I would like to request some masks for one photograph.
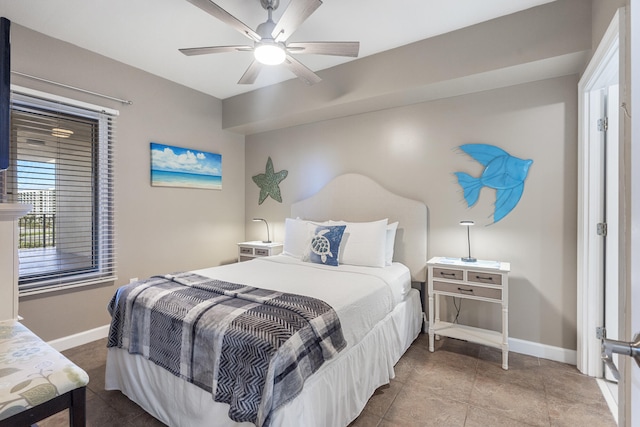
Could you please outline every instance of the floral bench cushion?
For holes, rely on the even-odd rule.
[[[14,320],[0,321],[0,420],[4,419],[41,404],[75,389],[86,386],[89,380],[87,373],[46,343],[22,324]]]

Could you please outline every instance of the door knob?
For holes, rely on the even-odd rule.
[[[635,360],[640,368],[640,334],[636,334],[632,342],[619,341],[603,338],[601,346],[601,358],[610,369],[614,377],[618,380],[620,376],[618,370],[613,362],[613,353],[630,356]]]

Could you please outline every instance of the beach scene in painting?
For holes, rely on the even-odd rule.
[[[150,146],[151,150],[151,185],[163,187],[177,187],[221,190],[222,186],[222,168],[221,155],[202,151],[160,144],[151,142]]]

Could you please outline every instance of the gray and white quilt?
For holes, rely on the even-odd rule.
[[[269,426],[272,412],[301,392],[304,380],[320,368],[322,364],[346,347],[339,319],[332,307],[318,299],[216,280],[191,273],[180,273],[173,275],[159,276],[120,287],[108,305],[112,319],[107,346],[122,348],[133,354],[139,354],[174,374],[212,393],[213,400],[230,404],[229,417],[236,422],[248,421],[260,426]]]

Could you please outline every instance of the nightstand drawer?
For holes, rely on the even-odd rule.
[[[247,242],[238,243],[238,261],[246,261],[260,257],[266,257],[280,254],[283,249],[283,244],[276,242],[251,241]]]
[[[437,278],[457,280],[463,280],[463,271],[459,270],[440,268],[433,268],[433,275],[434,279]]]
[[[468,281],[472,282],[498,285],[502,285],[502,275],[476,271],[468,271]]]
[[[433,290],[436,291],[445,292],[455,294],[459,294],[467,296],[472,296],[492,299],[501,300],[502,298],[502,293],[501,289],[488,288],[484,287],[468,285],[453,283],[433,281]]]
[[[249,247],[240,247],[240,254],[247,255],[253,255],[253,248]]]

